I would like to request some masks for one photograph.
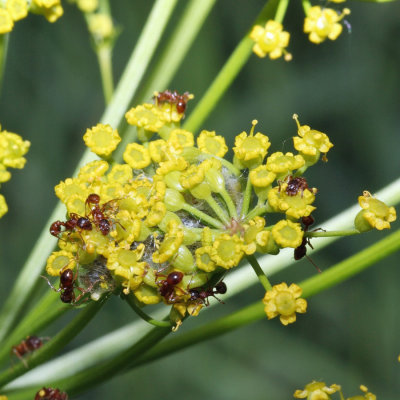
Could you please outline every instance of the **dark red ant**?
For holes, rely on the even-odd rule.
[[[321,273],[321,270],[319,268],[307,254],[307,247],[305,246],[309,245],[312,249],[314,249],[311,243],[309,238],[305,236],[304,235],[302,241],[301,245],[294,249],[294,258],[295,260],[299,260],[304,257],[305,257],[312,263],[319,273]],[[314,223],[314,218],[310,215],[308,216],[302,217],[302,224],[304,225],[303,232],[307,232],[309,227]]]
[[[89,208],[91,212],[87,215],[88,219],[91,215],[93,224],[99,229],[101,233],[105,236],[110,232],[111,228],[111,224],[105,213],[111,202],[115,202],[115,200],[112,200],[103,204],[100,208],[100,196],[92,192],[87,198],[85,203]]]
[[[227,286],[223,281],[219,281],[214,287],[210,287],[205,289],[201,288],[197,288],[189,289],[190,297],[190,301],[196,301],[203,304],[206,306],[210,305],[208,297],[213,297],[223,304],[223,303],[219,298],[214,295],[219,294],[225,294],[227,291]]]
[[[50,227],[50,234],[58,238],[59,238],[59,235],[63,232],[60,227],[64,227],[64,231],[67,231],[71,233],[77,231],[77,228],[88,231],[92,230],[92,224],[88,218],[77,215],[79,214],[71,213],[68,220],[64,222],[58,220],[52,223]]]
[[[50,388],[46,388],[44,387],[38,391],[35,396],[34,400],[68,400],[68,396],[66,392],[62,392],[58,389]]]
[[[182,114],[185,112],[186,108],[187,101],[194,97],[187,92],[186,92],[181,95],[178,92],[174,91],[172,92],[168,90],[166,90],[166,91],[158,93],[155,94],[156,104],[163,103],[167,102],[172,104],[176,104],[176,108],[178,113]]]
[[[90,292],[95,284],[99,282],[97,281],[92,283],[90,287],[86,289],[81,288],[76,285],[78,270],[74,276],[72,269],[66,268],[61,272],[59,289],[56,289],[45,276],[42,276],[48,283],[53,290],[57,292],[61,292],[60,297],[61,301],[65,303],[75,304],[86,294]],[[80,290],[81,294],[77,297],[75,295],[74,289]]]
[[[28,364],[27,362],[23,357],[24,355],[32,352],[40,348],[43,344],[43,340],[49,340],[49,338],[40,338],[36,336],[28,336],[26,339],[22,340],[20,344],[13,346],[11,352],[13,353],[22,361],[26,368],[28,368]]]
[[[184,276],[183,272],[176,271],[172,271],[174,272],[169,273],[165,280],[163,280],[156,282],[159,287],[159,292],[162,297],[164,297],[165,301],[169,304],[180,302],[175,293],[175,288],[182,280]]]
[[[296,196],[299,191],[301,191],[301,197],[303,197],[303,192],[307,189],[313,193],[315,194],[317,190],[314,188],[309,188],[306,178],[302,177],[294,177],[290,175],[285,178],[284,183],[285,181],[287,182],[287,186],[285,192],[288,196]],[[281,188],[280,185],[281,182],[279,182],[279,193]]]

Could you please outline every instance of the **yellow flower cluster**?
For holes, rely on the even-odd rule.
[[[346,8],[339,12],[331,8],[318,6],[309,6],[304,20],[304,33],[308,34],[309,40],[316,44],[321,43],[327,39],[336,40],[343,30],[343,27],[340,22],[344,19],[344,17],[350,14],[350,10]],[[254,43],[252,50],[258,56],[263,58],[267,55],[272,59],[276,59],[284,55],[284,59],[289,62],[293,56],[285,49],[289,45],[290,33],[283,30],[283,26],[280,22],[273,20],[268,20],[264,26],[259,25],[255,25],[250,32],[249,37]],[[330,0],[335,3],[340,3],[346,0]]]
[[[129,110],[126,114],[127,123],[136,126],[141,143],[128,143],[123,151],[123,163],[109,163],[109,157],[120,141],[118,134],[112,127],[100,124],[88,130],[84,136],[85,143],[97,154],[108,159],[93,161],[82,167],[76,178],[69,178],[54,187],[56,194],[67,208],[67,220],[53,223],[51,233],[59,238],[59,249],[50,256],[47,263],[47,273],[58,277],[66,268],[73,269],[80,265],[79,276],[89,276],[86,280],[93,282],[94,269],[102,291],[116,287],[141,303],[152,304],[162,301],[173,306],[174,313],[182,316],[187,312],[195,316],[207,301],[207,297],[217,293],[209,282],[215,282],[228,270],[238,266],[242,258],[255,252],[277,254],[281,248],[297,248],[302,244],[304,232],[300,223],[301,218],[309,216],[314,209],[316,189],[310,189],[302,175],[309,165],[302,147],[299,154],[275,152],[268,156],[268,150],[271,145],[268,136],[260,132],[254,132],[257,121],[253,121],[250,133],[242,132],[235,139],[233,162],[223,158],[228,150],[224,137],[213,131],[202,130],[196,140],[192,132],[182,129],[180,125],[187,102],[194,96],[167,91],[155,94],[155,104],[143,104]],[[295,312],[305,312],[306,302],[299,298],[302,290],[294,285],[281,284],[265,295],[266,311],[269,318],[279,315],[284,324],[295,321]],[[307,140],[307,151],[314,147],[313,162],[332,146],[325,134],[312,130],[313,140]],[[269,213],[278,213],[284,217],[269,227],[264,216]],[[300,127],[298,136],[294,137],[295,144],[307,134],[309,127]],[[93,299],[99,298],[98,290],[90,290]],[[206,288],[201,297],[197,288]]]
[[[44,15],[49,22],[55,22],[63,13],[63,9],[60,0],[5,0],[0,7],[0,34],[4,34],[12,31],[15,22],[28,16],[28,12]]]
[[[14,133],[6,131],[2,131],[0,126],[0,184],[10,180],[11,174],[8,170],[8,168],[13,168],[22,169],[27,161],[23,156],[28,152],[30,145],[30,141],[25,141],[18,135]],[[0,219],[8,210],[8,208],[4,196],[0,195]]]
[[[329,400],[332,398],[331,395],[338,392],[340,394],[340,398],[344,400],[340,385],[334,384],[330,386],[326,386],[325,382],[313,381],[305,386],[304,390],[296,390],[294,394],[294,398],[303,399],[307,398],[313,400]],[[367,387],[361,384],[360,389],[364,394],[350,397],[346,397],[346,400],[376,400],[376,395],[369,392]]]

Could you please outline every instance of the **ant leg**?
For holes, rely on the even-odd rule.
[[[61,288],[57,289],[52,285],[48,278],[42,275],[39,276],[46,280],[48,284],[52,289],[52,290],[56,292],[60,292],[62,290]]]

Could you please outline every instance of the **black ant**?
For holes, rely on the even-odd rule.
[[[184,276],[183,272],[176,271],[172,271],[174,272],[169,273],[165,280],[158,281],[156,282],[159,287],[159,292],[162,297],[164,297],[165,301],[169,304],[180,302],[175,293],[175,288],[182,280]]]
[[[44,339],[45,340],[49,340],[49,338],[40,338],[36,336],[28,336],[27,338],[23,340],[17,345],[12,347],[11,353],[12,352],[13,353],[22,361],[26,368],[28,368],[28,364],[27,362],[23,357],[24,355],[32,352],[42,347]]]
[[[63,392],[62,393],[59,389],[47,388],[44,387],[38,391],[35,396],[34,400],[68,400],[68,396],[67,393]]]
[[[295,260],[299,260],[304,257],[305,257],[312,263],[319,273],[321,273],[321,270],[319,268],[307,254],[307,247],[305,246],[309,245],[312,249],[314,249],[308,237],[303,236],[302,242],[301,245],[294,249],[294,258]],[[307,232],[309,227],[314,223],[314,218],[310,215],[308,216],[302,217],[302,224],[304,225],[303,232]]]
[[[177,92],[175,91],[172,92],[168,90],[165,91],[160,93],[156,92],[154,97],[156,100],[156,104],[163,103],[167,102],[172,104],[176,104],[176,108],[178,113],[182,114],[185,112],[186,108],[187,101],[194,97],[187,92],[186,92],[181,95]]]
[[[292,175],[288,175],[283,182],[287,182],[287,186],[285,192],[288,196],[296,196],[299,191],[301,191],[301,197],[303,197],[303,192],[307,189],[313,193],[315,194],[317,190],[317,189],[309,187],[306,178],[302,177],[293,177]],[[279,182],[279,193],[281,188],[281,187]]]
[[[214,295],[219,294],[225,294],[227,291],[227,286],[223,281],[219,281],[214,287],[210,287],[205,289],[201,288],[197,288],[189,289],[190,296],[190,300],[209,306],[209,297],[213,297],[223,304],[223,303],[219,298]]]
[[[42,276],[48,283],[51,288],[56,292],[61,292],[60,296],[61,302],[72,304],[76,304],[83,296],[91,291],[93,287],[98,281],[92,283],[90,287],[86,289],[81,288],[76,285],[78,270],[75,275],[75,277],[73,272],[71,268],[66,268],[61,272],[60,277],[60,282],[59,289],[56,289],[45,276]],[[81,293],[77,298],[75,295],[74,289],[78,289]]]

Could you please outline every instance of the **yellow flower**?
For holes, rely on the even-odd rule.
[[[99,2],[98,0],[77,0],[77,5],[78,7],[82,12],[89,13],[93,12],[98,8]]]
[[[65,204],[66,204],[70,198],[75,195],[84,197],[86,199],[89,194],[90,194],[87,190],[85,185],[81,179],[73,178],[68,178],[64,181],[62,181],[57,185],[55,187],[55,193],[58,198]]]
[[[97,160],[90,162],[80,168],[78,175],[78,179],[82,181],[90,183],[98,180],[106,173],[109,168],[107,161],[101,160]]]
[[[330,386],[326,386],[325,382],[321,382],[313,381],[305,386],[304,390],[296,390],[293,397],[302,399],[306,398],[310,400],[327,400],[331,399],[330,395],[335,393],[341,390],[340,386],[336,384]]]
[[[304,22],[304,32],[309,34],[309,40],[314,43],[318,44],[322,42],[327,38],[334,41],[339,36],[343,28],[339,21],[341,21],[345,16],[350,14],[350,10],[347,8],[343,9],[342,13],[338,14],[335,10],[328,8],[322,8],[319,6],[315,6],[310,8]]]
[[[294,155],[290,151],[285,154],[281,152],[276,152],[272,154],[267,158],[266,168],[270,171],[275,173],[279,178],[284,177],[292,173],[293,170],[298,169],[304,166],[305,162],[304,158],[300,155]]]
[[[30,145],[30,141],[24,141],[20,135],[11,132],[5,131],[0,131],[0,163],[4,165],[5,167],[22,169],[27,161],[23,156],[28,152]],[[0,20],[1,18],[1,12],[0,14]]]
[[[271,231],[273,238],[278,245],[282,248],[290,247],[295,249],[301,245],[304,233],[299,223],[295,223],[289,220],[282,220],[275,224]]]
[[[7,171],[5,166],[0,162],[0,183],[2,183],[6,182],[11,179],[11,173],[8,171]]]
[[[76,263],[73,253],[63,250],[54,252],[48,257],[46,265],[46,271],[48,275],[55,276],[60,276],[61,271],[67,268],[74,269],[76,265]]]
[[[183,241],[184,235],[181,225],[176,222],[172,220],[168,225],[168,229],[161,244],[159,246],[156,252],[154,252],[152,258],[153,262],[158,263],[162,263],[166,262],[174,256],[177,252],[179,248]]]
[[[44,15],[47,20],[52,23],[56,21],[60,17],[63,15],[63,9],[61,5],[60,0],[33,0],[30,10],[35,13]]]
[[[200,150],[204,153],[213,155],[219,157],[223,157],[228,152],[228,148],[225,141],[224,137],[219,135],[215,135],[215,131],[210,131],[204,130],[200,132],[200,133],[197,139],[197,145]]]
[[[243,241],[236,235],[231,236],[227,234],[222,234],[217,236],[212,246],[211,254],[211,258],[215,263],[215,264],[224,268],[229,269],[233,267],[238,265],[244,254],[244,248]]]
[[[182,157],[178,157],[164,162],[161,162],[158,169],[156,171],[157,175],[166,175],[172,172],[177,171],[182,171],[186,169],[188,164],[186,160]]]
[[[4,196],[0,194],[0,218],[5,215],[8,211],[8,207],[6,202]]]
[[[363,395],[353,396],[349,398],[345,399],[348,400],[376,400],[377,396],[373,394],[369,392],[368,393],[368,388],[364,385],[360,385],[360,390],[364,392],[365,394]]]
[[[280,315],[280,320],[283,325],[287,325],[296,321],[296,313],[305,313],[307,308],[307,303],[305,299],[300,298],[302,290],[298,285],[292,284],[288,287],[286,283],[283,283],[273,286],[272,290],[268,290],[265,295],[263,300],[265,313],[267,314],[268,320]]]
[[[157,289],[150,287],[147,285],[142,284],[136,289],[133,292],[135,296],[141,303],[150,305],[151,304],[155,304],[159,303],[162,299]]]
[[[170,132],[170,137],[169,135],[168,141],[174,148],[178,150],[185,147],[190,147],[194,145],[194,140],[193,133],[186,130],[180,129],[175,129]]]
[[[191,165],[188,169],[181,174],[180,178],[180,182],[183,188],[187,189],[191,189],[203,182],[205,177],[205,173],[204,169],[199,166],[195,165]]]
[[[14,24],[13,19],[9,11],[6,9],[1,8],[0,11],[0,34],[4,34],[10,32],[13,28]]]
[[[315,198],[313,192],[308,189],[303,190],[298,192],[295,196],[291,196],[286,193],[286,188],[288,184],[285,182],[279,187],[275,187],[269,191],[268,196],[268,203],[271,208],[276,212],[285,212],[287,216],[293,218],[298,219],[304,216],[308,216],[317,208],[310,205],[314,202]]]
[[[91,34],[98,40],[105,40],[110,38],[115,34],[112,18],[107,14],[96,13],[90,15],[88,21],[88,28]]]
[[[6,4],[6,8],[10,14],[13,20],[16,21],[25,18],[28,14],[28,5],[26,0],[7,0]]]
[[[355,219],[355,227],[361,232],[365,232],[375,227],[377,230],[390,229],[390,222],[396,221],[396,211],[394,207],[389,207],[383,202],[373,197],[368,191],[364,191],[362,196],[359,196],[358,200],[360,205],[363,209],[357,215]]]
[[[212,260],[211,256],[212,250],[212,246],[204,246],[204,247],[197,248],[195,252],[196,260],[196,264],[198,268],[206,272],[210,272],[214,271],[217,267],[216,263]]]
[[[107,181],[111,183],[112,182],[117,182],[123,185],[127,183],[133,179],[133,175],[132,168],[127,164],[115,164],[108,173],[107,176]]]
[[[259,25],[255,25],[250,34],[250,38],[256,43],[253,47],[253,52],[258,56],[263,58],[268,54],[271,59],[276,59],[285,54],[285,60],[288,61],[291,59],[291,55],[284,49],[289,45],[290,34],[283,30],[283,26],[279,22],[272,20],[268,20],[264,28]]]
[[[299,137],[293,137],[294,146],[298,151],[302,153],[304,158],[306,159],[307,165],[311,165],[318,161],[321,152],[322,153],[326,154],[333,145],[330,141],[327,135],[319,131],[311,129],[310,127],[306,125],[300,126],[297,113],[292,116],[296,121],[298,129],[298,133]]]
[[[254,131],[255,125],[259,122],[256,120],[252,120],[252,127],[249,135],[245,132],[243,132],[235,138],[235,146],[233,149],[235,155],[234,159],[234,163],[240,167],[255,168],[261,164],[271,144],[268,137],[264,135],[259,132],[254,135]]]
[[[117,130],[113,130],[113,129],[110,125],[98,124],[92,128],[87,130],[83,137],[86,146],[90,148],[92,152],[98,155],[103,157],[107,157],[114,151],[121,140]]]
[[[268,170],[267,165],[260,165],[260,166],[250,171],[249,178],[253,186],[258,187],[266,187],[270,186],[275,179],[276,178],[276,174]]]
[[[130,109],[125,115],[127,121],[130,125],[134,125],[145,129],[152,132],[158,132],[164,124],[161,113],[155,105],[146,103]]]
[[[122,281],[122,286],[126,288],[123,290],[124,294],[128,294],[132,290],[137,289],[142,282],[145,271],[146,262],[138,262],[142,258],[145,246],[141,244],[134,250],[127,249],[120,247],[115,248],[110,254],[107,261],[107,267],[113,274],[116,279]]]
[[[141,145],[136,143],[129,143],[126,147],[123,157],[124,161],[130,166],[134,169],[142,169],[150,165],[151,161],[150,155],[148,149]]]

